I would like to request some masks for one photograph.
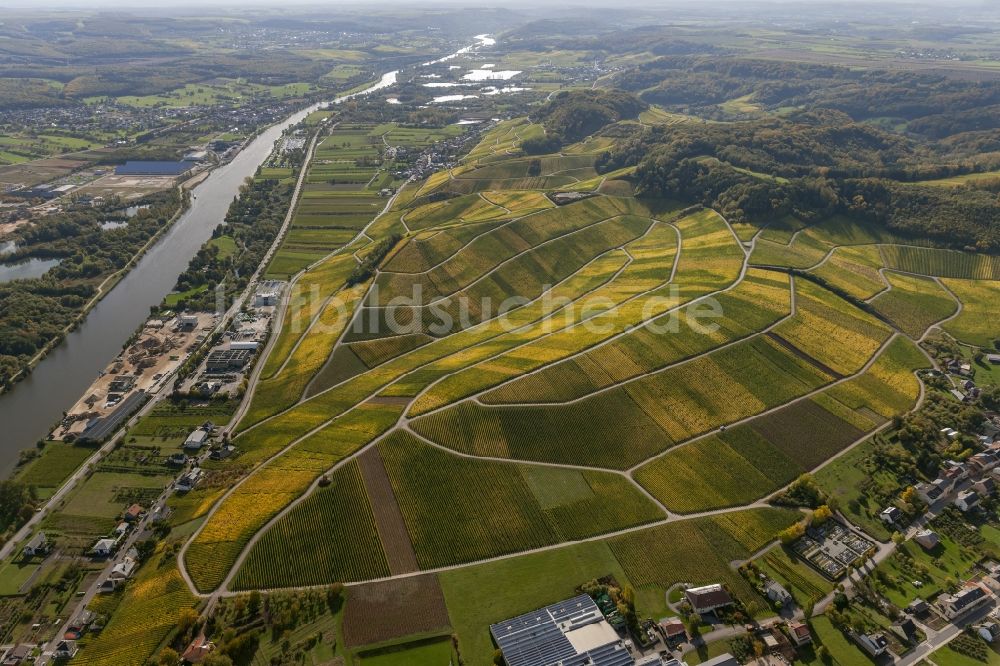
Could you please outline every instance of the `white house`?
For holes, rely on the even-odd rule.
[[[117,548],[117,540],[109,538],[102,538],[95,543],[91,550],[91,554],[97,557],[111,557]]]
[[[974,490],[967,490],[958,494],[954,501],[954,505],[962,511],[967,512],[978,506],[980,499],[979,495]]]
[[[197,450],[203,447],[208,437],[208,433],[206,430],[199,428],[189,434],[182,447],[186,450]]]

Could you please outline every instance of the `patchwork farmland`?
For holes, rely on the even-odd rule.
[[[733,565],[765,549],[803,514],[770,503],[798,479],[845,454],[921,403],[927,390],[917,376],[932,363],[918,343],[933,335],[982,346],[990,329],[983,322],[996,294],[996,267],[989,257],[914,245],[862,220],[839,216],[808,223],[789,216],[769,225],[733,225],[715,210],[635,196],[631,169],[599,173],[600,136],[545,156],[525,156],[520,142],[541,136],[540,125],[516,119],[491,126],[458,165],[400,186],[391,202],[384,197],[387,142],[424,147],[436,139],[395,125],[331,124],[318,142],[288,233],[268,272],[292,280],[294,307],[284,308],[266,359],[233,431],[239,457],[221,465],[232,472],[230,488],[192,495],[190,527],[177,561],[192,598],[347,583],[342,633],[352,649],[380,651],[396,642],[418,642],[432,652],[452,632],[467,663],[489,663],[483,643],[487,625],[566,596],[585,581],[610,575],[634,588],[641,602],[658,611],[676,583],[723,583],[751,609],[763,601]],[[471,575],[529,580],[538,590],[477,605],[493,581],[467,591]],[[687,122],[684,117],[652,111],[643,122],[669,126]],[[354,278],[368,256],[377,257],[370,273]],[[773,555],[771,568],[788,569]]]

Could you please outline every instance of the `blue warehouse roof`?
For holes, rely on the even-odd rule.
[[[191,162],[175,161],[128,161],[123,165],[116,167],[116,175],[140,175],[163,176],[177,176],[187,172],[194,166]]]

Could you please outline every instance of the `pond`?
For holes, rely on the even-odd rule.
[[[24,279],[41,277],[50,269],[59,264],[61,260],[55,259],[51,259],[31,258],[24,261],[11,264],[0,264],[0,283],[3,283],[18,279]]]

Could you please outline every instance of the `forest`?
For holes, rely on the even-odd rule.
[[[95,209],[88,207],[44,217],[15,233],[16,250],[3,258],[9,262],[33,258],[55,258],[61,261],[40,278],[16,280],[0,284],[0,383],[6,385],[27,366],[32,357],[47,345],[61,338],[65,328],[82,315],[87,304],[96,292],[98,285],[115,272],[125,267],[177,212],[181,203],[180,195],[174,189],[149,196],[135,203],[143,208],[123,226],[115,229],[103,229],[100,223],[118,218],[125,220],[124,210]]]

